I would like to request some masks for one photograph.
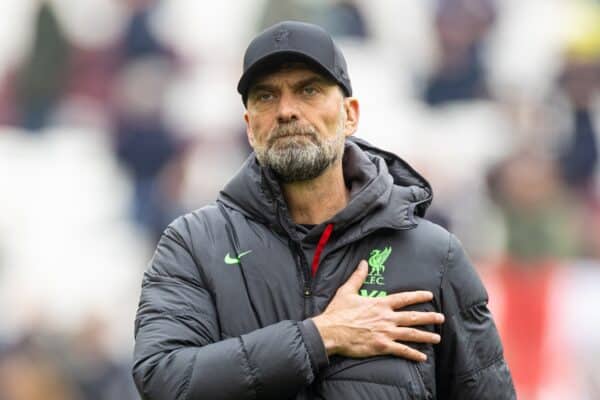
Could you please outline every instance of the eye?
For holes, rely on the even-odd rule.
[[[274,97],[272,93],[266,92],[261,92],[256,95],[256,99],[261,102],[264,102],[272,100]]]
[[[318,93],[318,91],[316,87],[312,86],[308,85],[310,86],[304,86],[302,90],[304,95],[312,96]]]

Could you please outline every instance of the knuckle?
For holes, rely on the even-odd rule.
[[[385,300],[384,302],[383,298],[366,298],[370,300],[371,300],[374,305],[381,307],[385,305]]]
[[[372,299],[372,302],[373,308],[381,319],[387,319],[389,315],[389,309],[385,303],[378,299]]]
[[[409,347],[407,347],[407,357],[408,357],[415,361],[421,361],[422,357],[422,353],[416,350]]]
[[[408,339],[407,328],[400,327],[396,329],[395,334],[396,340],[406,340]]]
[[[405,304],[409,303],[414,296],[414,294],[408,293],[400,293],[399,298],[400,303]]]
[[[392,311],[388,311],[387,313],[386,311],[382,318],[384,322],[385,322],[394,326],[396,326],[396,317],[394,312]]]
[[[382,334],[387,338],[393,338],[395,337],[395,333],[394,329],[389,327],[384,327],[386,328],[381,329],[381,334]]]
[[[384,352],[387,348],[387,344],[385,339],[382,337],[378,337],[374,340],[373,344],[373,348],[376,352],[380,353]]]
[[[440,314],[433,312],[429,312],[427,316],[428,316],[428,321],[435,323],[435,322],[439,320],[439,318]]]
[[[416,312],[410,312],[408,318],[410,322],[414,324],[418,323],[419,319],[419,314]]]
[[[412,354],[411,349],[407,346],[403,345],[399,350],[400,353],[403,357],[412,358],[411,356]]]
[[[407,333],[408,339],[413,340],[413,341],[418,339],[418,331],[414,329],[410,329],[406,331],[408,332]]]
[[[406,302],[406,293],[396,293],[395,295],[394,293],[390,299],[391,300],[393,305],[397,308],[399,308],[403,307]]]

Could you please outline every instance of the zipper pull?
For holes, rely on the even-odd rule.
[[[303,291],[304,297],[308,297],[312,296],[312,292],[310,287],[309,286],[305,286]]]

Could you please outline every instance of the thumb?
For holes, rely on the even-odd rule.
[[[368,274],[368,265],[365,260],[361,260],[356,269],[353,273],[344,284],[341,288],[345,291],[348,291],[352,293],[357,293],[360,288],[363,284]]]

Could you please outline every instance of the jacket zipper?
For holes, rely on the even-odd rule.
[[[333,228],[333,224],[329,224],[323,232],[318,244],[313,261],[312,267],[308,262],[300,244],[292,240],[293,241],[296,253],[295,257],[296,263],[301,272],[303,278],[302,289],[304,300],[304,319],[314,314],[314,302],[312,298],[314,279],[320,263],[321,261],[321,254],[330,237]]]
[[[301,279],[301,288],[303,299],[303,319],[307,319],[310,314],[312,292],[312,288],[309,267],[302,252],[301,245],[289,237],[288,244]]]
[[[312,304],[312,280],[310,276],[310,272],[308,263],[298,243],[294,242],[295,246],[295,254],[296,264],[299,269],[303,279],[302,284],[302,290],[304,301],[304,313],[303,317],[304,319],[308,318],[311,314]]]

